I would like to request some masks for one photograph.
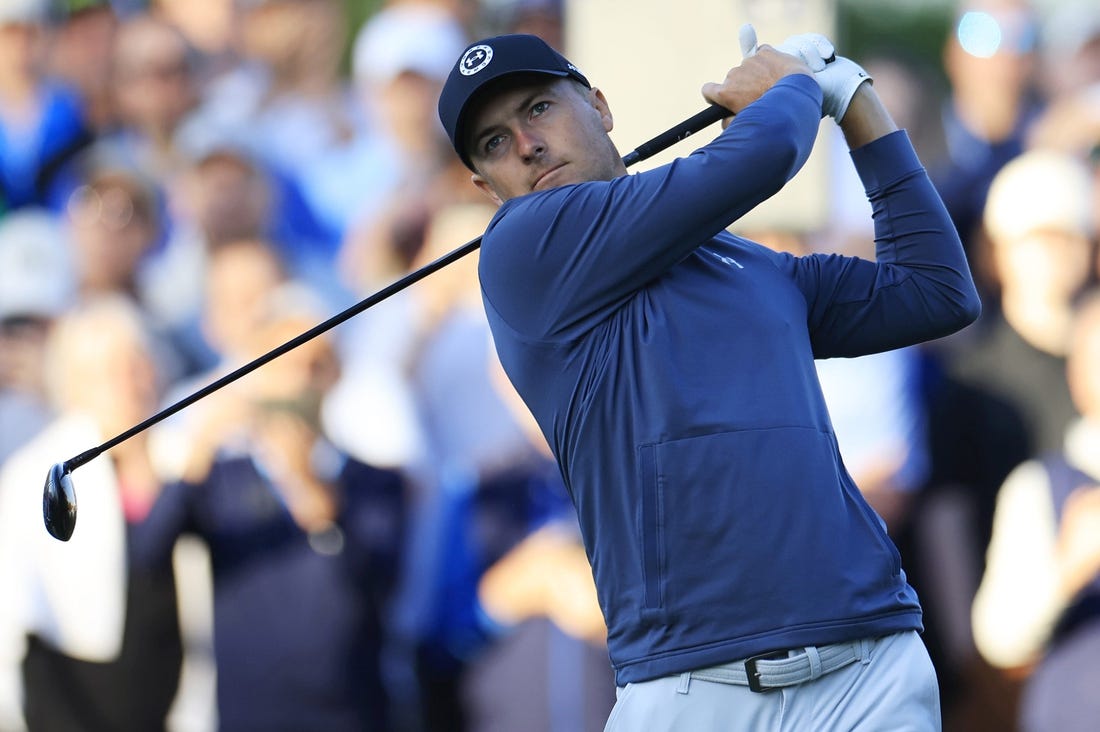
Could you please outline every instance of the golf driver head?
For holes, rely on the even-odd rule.
[[[55,538],[62,541],[68,541],[72,535],[75,528],[77,513],[76,497],[71,475],[62,462],[52,465],[45,482],[43,496],[43,517],[46,529]]]

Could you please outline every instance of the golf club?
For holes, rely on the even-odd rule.
[[[294,338],[234,370],[113,438],[50,468],[45,482],[43,496],[43,517],[47,531],[58,540],[69,541],[76,525],[77,503],[71,473],[101,454],[284,354],[338,325],[479,248],[482,237],[478,237],[414,271]],[[706,127],[732,115],[730,111],[718,105],[712,105],[639,146],[623,157],[624,165],[630,166],[654,155]]]

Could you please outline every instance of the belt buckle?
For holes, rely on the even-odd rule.
[[[772,651],[754,656],[744,661],[744,666],[747,680],[747,684],[750,690],[756,693],[765,693],[779,687],[765,687],[760,684],[759,673],[756,666],[757,661],[764,660],[776,660],[784,657],[784,651]]]

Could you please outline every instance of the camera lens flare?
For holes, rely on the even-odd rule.
[[[961,47],[968,53],[979,58],[989,58],[995,55],[1000,48],[1003,40],[1003,34],[999,22],[987,12],[971,11],[965,13],[961,18],[957,26],[957,37]]]

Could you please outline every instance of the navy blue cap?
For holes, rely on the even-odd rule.
[[[525,34],[511,34],[484,39],[468,46],[450,73],[441,93],[438,105],[439,117],[457,154],[468,167],[474,168],[464,149],[465,117],[472,100],[486,85],[503,77],[521,73],[532,73],[573,78],[590,88],[590,83],[576,67],[539,37]]]

